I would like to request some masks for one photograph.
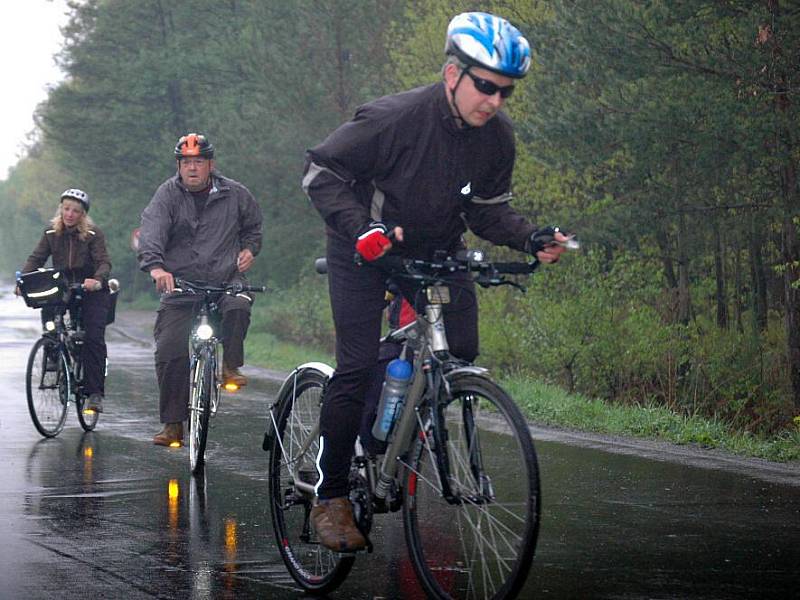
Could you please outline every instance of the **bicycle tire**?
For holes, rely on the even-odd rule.
[[[475,374],[463,374],[450,382],[451,396],[443,400],[442,414],[446,429],[444,436],[450,470],[449,482],[454,496],[460,500],[450,503],[443,497],[438,473],[439,455],[433,440],[431,410],[422,410],[404,478],[403,517],[405,539],[415,571],[430,598],[454,598],[495,599],[515,597],[524,585],[532,563],[538,536],[540,509],[539,473],[534,446],[524,418],[511,398],[498,386],[486,377]]]
[[[48,337],[41,337],[34,345],[30,353],[26,370],[26,387],[27,403],[32,422],[40,434],[49,438],[54,437],[62,431],[66,418],[71,386],[66,357],[55,339]]]
[[[201,472],[205,461],[205,453],[210,419],[212,387],[214,383],[214,362],[207,348],[203,348],[200,353],[191,372],[190,383],[191,387],[189,413],[189,452],[191,472],[196,473]]]
[[[315,462],[319,447],[318,440],[314,440],[306,453],[298,457],[300,447],[319,421],[322,393],[327,377],[324,373],[314,368],[306,368],[283,387],[284,391],[277,405],[275,426],[271,421],[268,426],[273,429],[269,466],[269,498],[274,534],[281,557],[294,580],[307,592],[318,595],[332,592],[345,580],[353,565],[354,557],[337,553],[324,548],[316,539],[310,520],[313,497],[297,492],[290,471],[300,460],[298,471],[307,483],[316,483],[318,477]]]
[[[84,408],[88,398],[83,392],[84,371],[83,366],[82,359],[78,358],[73,364],[75,377],[75,382],[76,409],[79,422],[84,431],[90,431],[94,430],[99,419],[100,414],[95,411],[88,413],[84,413]]]

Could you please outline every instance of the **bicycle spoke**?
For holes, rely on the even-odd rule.
[[[448,463],[447,481],[452,495],[444,499],[433,432],[439,421],[418,419],[419,435],[408,461],[407,477],[414,478],[405,487],[404,521],[407,541],[415,568],[429,595],[439,598],[502,598],[519,591],[529,570],[538,531],[538,475],[533,447],[524,422],[511,401],[497,386],[480,376],[468,376],[452,385],[452,397],[446,401],[442,422],[446,430],[437,434],[436,439],[446,439]],[[495,432],[498,419],[503,421],[503,429],[513,435],[503,435]]]
[[[29,356],[26,374],[26,388],[28,408],[33,423],[39,433],[46,437],[54,437],[62,430],[66,419],[68,403],[71,391],[66,357],[60,352],[57,341],[48,337],[41,337],[34,345]]]
[[[270,489],[269,497],[276,542],[282,557],[291,575],[304,589],[316,593],[330,592],[340,585],[353,565],[353,558],[332,552],[320,545],[314,537],[309,521],[312,497],[295,485],[295,473],[304,484],[315,484],[317,476],[315,461],[319,445],[318,440],[311,438],[318,425],[321,394],[326,377],[318,371],[310,369],[299,375],[293,374],[294,380],[273,410],[271,422],[274,427],[270,461],[269,483]]]

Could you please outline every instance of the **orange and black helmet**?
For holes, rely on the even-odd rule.
[[[195,133],[190,133],[181,137],[176,144],[174,152],[176,158],[179,159],[187,157],[199,157],[211,159],[214,157],[214,148],[204,135]]]

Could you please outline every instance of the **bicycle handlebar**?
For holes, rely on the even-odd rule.
[[[373,266],[387,271],[390,276],[411,279],[428,286],[457,272],[476,273],[475,282],[484,287],[511,285],[524,290],[522,286],[506,279],[503,275],[527,275],[533,273],[541,263],[534,259],[529,262],[493,262],[486,260],[483,252],[479,250],[462,250],[452,254],[442,251],[435,252],[433,260],[407,258],[389,254],[370,263],[361,262],[358,266]],[[315,271],[320,274],[326,274],[328,271],[326,258],[322,257],[314,261]]]
[[[237,282],[216,286],[209,285],[202,282],[193,282],[185,279],[175,278],[175,292],[200,293],[231,293],[235,294],[243,292],[267,292],[267,286],[247,285]]]

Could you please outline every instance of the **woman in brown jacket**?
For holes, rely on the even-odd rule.
[[[86,408],[103,413],[105,366],[107,351],[104,337],[110,303],[107,284],[111,267],[103,233],[95,225],[88,215],[90,204],[88,194],[81,190],[72,188],[61,193],[59,208],[51,222],[51,227],[46,229],[37,245],[23,267],[23,272],[29,272],[44,266],[48,258],[52,256],[52,266],[63,273],[70,283],[83,283],[84,292],[82,304],[83,327],[86,333],[82,354],[85,377],[84,385],[89,397]]]

